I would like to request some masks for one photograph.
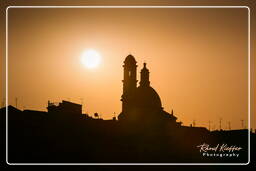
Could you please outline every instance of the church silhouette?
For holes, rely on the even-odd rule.
[[[147,67],[146,68],[146,63],[144,63],[140,73],[140,80],[138,88],[137,85],[137,63],[134,57],[130,53],[125,59],[123,67],[124,68],[123,83],[123,93],[121,98],[122,104],[122,111],[118,117],[118,120],[128,122],[141,122],[150,124],[163,121],[164,122],[169,122],[175,127],[180,126],[182,122],[176,122],[177,118],[173,114],[173,109],[171,114],[163,110],[162,103],[161,105],[161,100],[158,94],[150,85],[149,75],[149,71]]]
[[[11,106],[4,107],[0,109],[1,121],[6,121],[5,115],[7,112],[7,130],[8,146],[5,146],[5,142],[1,141],[1,147],[8,152],[8,162],[11,163],[111,163],[189,163],[198,162],[202,163],[221,162],[247,162],[248,156],[248,130],[228,130],[210,131],[203,127],[187,126],[183,126],[174,115],[173,111],[169,113],[165,111],[162,105],[160,97],[150,84],[149,70],[144,62],[140,75],[139,87],[137,85],[137,63],[133,55],[128,55],[125,59],[123,67],[124,71],[123,76],[123,92],[121,97],[122,109],[117,119],[103,120],[97,112],[94,117],[87,114],[82,114],[82,105],[63,100],[62,102],[56,103],[48,101],[47,111],[21,110]],[[234,158],[228,157],[224,158],[208,157],[204,156],[199,150],[197,146],[204,143],[214,145],[223,143],[234,144],[244,149],[239,153],[240,157]],[[252,134],[252,140],[256,138],[255,134]],[[5,136],[5,129],[1,135]],[[3,161],[4,156],[1,156]]]

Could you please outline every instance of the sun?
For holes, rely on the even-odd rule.
[[[91,69],[96,68],[100,65],[101,61],[101,55],[99,54],[100,53],[92,49],[89,50],[87,50],[83,52],[81,59],[82,64],[87,68]]]

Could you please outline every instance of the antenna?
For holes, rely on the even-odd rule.
[[[244,127],[244,120],[241,120],[241,124],[243,130]]]
[[[195,127],[196,123],[194,119],[193,122],[193,127]]]
[[[15,101],[16,108],[18,108],[18,98],[16,96]]]
[[[116,121],[116,113],[114,111],[114,115],[113,120]]]
[[[211,129],[211,121],[209,120],[208,124],[209,122],[209,132]]]
[[[6,106],[4,104],[4,99],[3,97],[2,103],[2,107]]]
[[[83,112],[83,98],[80,98],[81,102],[82,110],[82,114]]]
[[[222,118],[220,118],[219,123],[220,131],[221,129]]]

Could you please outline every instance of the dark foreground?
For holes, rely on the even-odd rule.
[[[61,117],[61,115],[50,115],[45,112],[21,111],[9,106],[8,121],[8,162],[11,163],[196,163],[248,163],[248,130],[218,131],[210,132],[204,128],[187,127],[173,128],[166,124],[158,123],[148,126],[143,123],[132,124],[124,123],[113,120],[88,119],[80,117]],[[219,152],[218,148],[216,152],[208,151],[209,153],[222,155],[226,154],[230,155],[237,154],[240,156],[205,156],[203,154],[198,146],[204,144],[208,144],[212,147],[223,145],[241,147],[242,149],[238,151],[231,151]],[[1,120],[5,121],[5,107],[1,111]],[[251,140],[255,145],[255,134],[251,133]],[[1,147],[5,146],[5,142],[2,141]],[[251,158],[256,158],[253,152]],[[250,148],[254,148],[253,144]]]

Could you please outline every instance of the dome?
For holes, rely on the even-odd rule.
[[[136,90],[136,106],[140,108],[157,109],[158,109],[162,108],[161,101],[161,100],[158,94],[157,93],[152,87],[148,86],[139,86]]]
[[[136,63],[136,61],[134,57],[134,55],[133,57],[130,53],[125,59],[124,63]]]

